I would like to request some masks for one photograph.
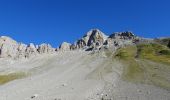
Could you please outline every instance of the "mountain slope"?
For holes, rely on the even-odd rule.
[[[164,45],[158,43],[153,40],[149,40],[137,37],[133,33],[129,32],[123,32],[111,34],[109,37],[105,36],[103,32],[95,29],[90,31],[81,39],[77,40],[75,44],[72,44],[64,42],[56,51],[48,45],[44,44],[36,47],[32,45],[25,48],[22,52],[23,55],[30,55],[26,57],[22,56],[21,57],[11,55],[11,46],[17,51],[14,51],[20,54],[20,49],[15,49],[19,46],[17,42],[11,44],[9,48],[6,42],[2,41],[0,50],[10,55],[1,57],[0,62],[0,100],[169,100],[170,98],[170,61],[170,55],[169,53],[170,49]],[[7,45],[7,49],[5,46],[5,52],[3,45]],[[17,59],[14,57],[18,57]]]

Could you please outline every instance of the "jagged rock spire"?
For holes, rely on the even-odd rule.
[[[53,49],[52,46],[49,44],[44,43],[40,45],[39,44],[37,51],[41,54],[46,53],[50,53],[55,51],[54,47]]]
[[[64,42],[60,45],[59,49],[63,51],[67,51],[71,50],[71,44],[66,42]]]
[[[81,39],[77,41],[77,47],[79,48],[83,48],[85,46],[91,47],[94,46],[98,45],[98,46],[103,44],[107,38],[109,36],[107,36],[102,32],[98,29],[93,29],[91,30],[84,35],[82,39],[81,37]]]

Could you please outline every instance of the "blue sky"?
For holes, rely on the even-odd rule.
[[[139,36],[152,38],[157,37],[163,37],[170,36],[170,0],[0,0],[0,35],[6,35],[11,37],[18,41],[26,43],[26,44],[32,42],[36,44],[39,44],[44,42],[49,43],[56,47],[64,41],[73,42],[84,35],[88,31],[93,28],[97,28],[109,35],[113,32],[122,31],[128,31],[126,30],[132,31]]]

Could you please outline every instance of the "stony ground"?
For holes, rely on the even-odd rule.
[[[8,60],[1,60],[0,65],[1,63],[0,70],[1,74],[4,74],[18,72],[24,72],[28,74],[28,76],[21,79],[18,79],[7,83],[0,86],[0,100],[170,100],[170,91],[166,90],[162,88],[151,85],[143,84],[137,84],[125,81],[122,80],[122,76],[123,66],[121,62],[110,58],[105,56],[100,53],[92,54],[88,52],[78,51],[69,51],[67,52],[59,52],[54,55],[43,55],[35,57],[28,59],[16,61]]]

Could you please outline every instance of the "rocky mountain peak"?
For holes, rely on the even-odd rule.
[[[24,57],[25,58],[29,58],[30,56],[34,56],[40,54],[49,53],[53,53],[57,51],[67,51],[79,49],[87,51],[88,50],[99,50],[102,48],[114,48],[115,50],[125,45],[129,45],[133,44],[136,37],[133,33],[128,31],[124,32],[118,32],[114,33],[109,36],[105,35],[103,32],[98,29],[92,29],[86,33],[82,38],[78,40],[73,44],[65,42],[62,43],[58,49],[55,49],[49,44],[44,43],[40,45],[35,45],[32,43],[31,43],[28,45],[21,43],[16,42],[16,41],[9,37],[5,36],[1,36],[0,39],[0,57],[2,58],[9,57],[16,58],[20,58]]]
[[[93,29],[87,33],[86,38],[88,38],[87,45],[87,46],[91,46],[94,42],[94,44],[98,44],[99,45],[104,43],[104,42],[107,38],[107,36],[102,32],[98,29]]]
[[[126,39],[132,39],[136,37],[135,34],[129,31],[124,31],[126,32],[116,32],[110,35],[109,38],[113,38]]]
[[[40,45],[37,47],[37,50],[40,54],[45,53],[50,53],[55,51],[54,47],[53,49],[52,46],[49,44],[44,43]]]
[[[106,33],[104,33],[98,29],[91,29],[91,30],[87,32],[84,36],[84,37],[88,36],[101,35],[104,37],[108,37],[104,34]]]
[[[6,36],[1,36],[0,39],[0,58],[6,58],[8,57],[16,59],[21,58],[29,58],[29,57],[44,53],[51,53],[55,51],[54,47],[53,49],[49,44],[43,44],[39,46],[36,46],[32,43],[31,43],[28,45],[21,43],[19,43],[11,38]]]
[[[7,36],[1,36],[0,39],[0,44],[5,43],[11,43],[16,44],[17,42],[11,38]]]
[[[89,47],[99,46],[102,45],[107,38],[109,36],[107,36],[102,32],[98,29],[93,29],[91,30],[84,35],[83,38],[79,39],[76,44],[78,48]]]
[[[60,45],[59,49],[63,51],[69,51],[71,46],[71,44],[66,42],[64,42]]]

